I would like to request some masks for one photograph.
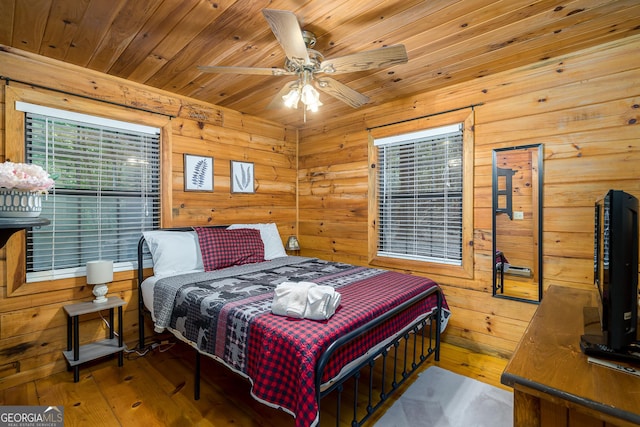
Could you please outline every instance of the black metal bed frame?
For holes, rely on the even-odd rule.
[[[335,390],[337,394],[336,411],[336,426],[340,426],[342,395],[345,391],[345,384],[353,379],[353,409],[351,426],[356,427],[363,425],[384,402],[397,390],[401,387],[417,369],[433,355],[435,361],[439,361],[442,306],[444,300],[442,290],[437,286],[418,295],[362,326],[341,337],[330,345],[317,361],[315,369],[318,410],[320,414],[320,401]],[[324,370],[333,354],[341,348],[365,333],[380,325],[387,320],[434,294],[437,298],[437,306],[433,312],[409,325],[405,329],[386,345],[372,352],[365,358],[351,367],[349,371],[323,389],[322,380]],[[139,349],[145,348],[144,315],[148,311],[144,305],[141,287],[144,277],[143,257],[145,241],[143,236],[138,243],[138,293],[139,325]],[[195,346],[194,400],[200,399],[201,353]],[[368,394],[366,405],[359,402],[360,381],[368,366],[367,382]],[[377,362],[381,364],[381,377],[379,383],[374,380],[374,372]],[[171,231],[190,231],[190,228],[168,228],[162,230]],[[393,357],[393,369],[387,369],[388,357]],[[400,359],[402,366],[397,366]]]

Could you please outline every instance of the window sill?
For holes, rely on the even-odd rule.
[[[473,279],[473,269],[465,269],[464,266],[460,266],[422,261],[408,260],[386,257],[374,256],[369,260],[369,264],[373,266],[387,268],[409,272],[413,271],[430,275],[438,275],[469,279]]]

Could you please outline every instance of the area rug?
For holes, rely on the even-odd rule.
[[[438,427],[503,427],[511,427],[513,423],[513,393],[449,371],[436,366],[431,366],[419,375],[415,381],[386,412],[375,425],[375,427],[407,427],[411,426]]]

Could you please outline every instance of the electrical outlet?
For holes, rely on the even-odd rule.
[[[515,211],[514,210],[513,215],[514,220],[523,220],[524,218],[524,213],[521,211]]]

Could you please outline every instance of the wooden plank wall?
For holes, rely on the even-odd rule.
[[[163,223],[165,227],[250,222],[277,222],[283,239],[296,232],[296,181],[297,131],[277,124],[140,85],[24,52],[0,46],[0,75],[11,79],[7,89],[5,81],[0,87],[0,161],[5,161],[5,153],[15,153],[21,141],[6,138],[5,101],[5,93],[32,93],[36,97],[52,97],[70,106],[89,102],[90,113],[99,115],[122,114],[138,117],[136,112],[113,104],[131,106],[171,116],[168,134],[163,135],[163,151],[162,170],[165,175],[163,193]],[[28,286],[17,289],[16,296],[7,296],[7,259],[19,255],[0,248],[0,390],[67,369],[61,352],[66,349],[66,318],[61,307],[66,304],[93,299],[91,286],[85,286],[84,277],[38,284],[32,292]],[[135,271],[116,273],[110,288],[110,295],[119,295],[127,301],[124,317],[125,340],[132,348],[136,343],[138,327]],[[214,157],[214,192],[183,192],[183,157],[184,153]],[[230,173],[229,163],[231,159],[255,163],[256,194],[231,194],[229,189]],[[81,342],[89,342],[105,335],[104,325],[96,314],[81,318]],[[64,93],[33,87],[18,80],[59,90]],[[15,246],[15,241],[22,238],[18,232],[6,246]]]
[[[454,315],[444,339],[475,351],[509,357],[537,306],[491,298],[491,154],[493,148],[538,143],[544,143],[544,283],[586,288],[591,280],[592,207],[594,199],[610,188],[621,188],[640,196],[637,167],[640,145],[638,122],[640,89],[640,36],[557,58],[546,59],[536,64],[371,109],[366,109],[323,123],[308,122],[309,127],[299,131],[300,144],[296,158],[296,131],[234,112],[8,48],[0,49],[0,75],[120,104],[143,106],[152,111],[172,115],[170,155],[163,157],[163,166],[171,164],[170,189],[163,193],[168,204],[166,226],[251,221],[278,222],[282,236],[295,233],[297,214],[302,254],[360,264],[367,263],[368,188],[367,127],[444,111],[476,103],[485,103],[475,109],[474,202],[474,278],[464,279],[443,275],[431,276],[443,285]],[[52,291],[6,298],[5,281],[0,288],[0,389],[66,369],[61,353],[65,346],[65,319],[60,307],[67,302],[93,299],[83,280],[72,280]],[[214,194],[183,193],[182,156],[184,152],[214,156],[216,173]],[[228,190],[228,159],[255,161],[259,192],[254,195],[231,195]],[[126,298],[125,337],[132,342],[137,330],[133,273],[119,273],[110,289]],[[101,321],[93,317],[82,324],[82,340],[90,340],[103,333]],[[0,108],[0,156],[9,145],[21,142],[5,140],[4,108]],[[6,279],[6,249],[0,249],[0,278]],[[299,183],[298,201],[295,194],[296,179]]]
[[[640,54],[640,37],[636,36],[557,58],[545,59],[535,64],[378,107],[335,118],[329,123],[308,122],[308,127],[300,131],[299,164],[299,235],[303,254],[363,264],[367,264],[367,174],[367,128],[482,103],[475,111],[474,202],[474,276],[472,280],[442,275],[429,275],[444,286],[453,314],[444,340],[478,351],[508,357],[514,349],[537,305],[492,298],[491,293],[492,256],[491,187],[492,150],[496,148],[544,143],[543,227],[544,288],[552,284],[590,289],[592,280],[593,202],[609,188],[625,189],[640,198]]]

